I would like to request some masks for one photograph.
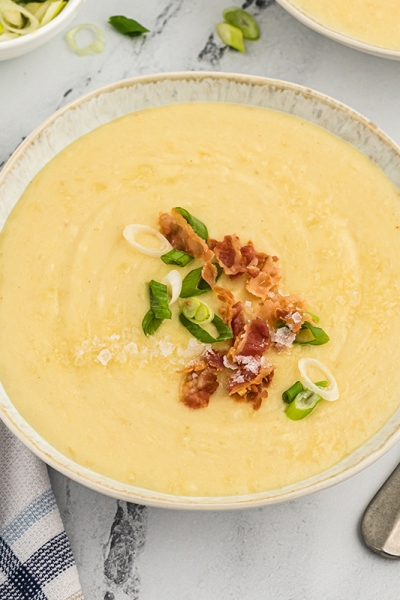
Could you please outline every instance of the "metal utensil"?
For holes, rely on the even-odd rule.
[[[366,544],[370,549],[384,557],[389,558],[400,558],[400,466],[399,464],[373,498],[365,511],[361,523],[361,534]]]

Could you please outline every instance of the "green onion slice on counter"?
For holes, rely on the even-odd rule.
[[[194,257],[185,252],[174,249],[161,256],[161,260],[166,264],[175,264],[179,266],[183,267],[187,265],[194,260]]]
[[[224,22],[222,22],[217,24],[216,29],[218,35],[223,42],[227,45],[231,47],[240,52],[245,52],[245,48],[243,38],[243,34],[240,29],[229,24]]]
[[[172,318],[172,314],[169,308],[168,286],[153,280],[149,283],[150,299],[150,309],[146,314],[142,322],[142,329],[146,336],[151,335],[157,330],[163,321],[163,320]]]
[[[206,225],[189,213],[186,209],[179,207],[174,207],[188,223],[192,228],[195,233],[204,240],[207,241],[209,236],[208,235],[208,231]]]
[[[80,56],[84,56],[98,54],[103,52],[106,46],[104,34],[100,27],[92,24],[81,24],[72,28],[66,33],[65,37],[69,45],[74,52]],[[76,38],[77,34],[84,29],[92,29],[95,35],[95,40],[91,44],[81,47],[77,44]]]
[[[189,272],[183,280],[182,285],[182,289],[180,295],[181,298],[188,298],[194,296],[201,295],[211,290],[211,288],[207,282],[201,277],[202,267],[200,267]],[[218,280],[221,275],[223,270],[218,263],[213,263],[216,267],[218,272],[216,280]]]
[[[216,315],[212,319],[212,323],[216,329],[219,335],[216,338],[212,336],[205,330],[197,324],[186,318],[184,314],[181,313],[179,317],[180,321],[184,327],[186,327],[191,334],[197,339],[203,343],[210,344],[223,341],[232,338],[233,334],[230,328]]]
[[[119,32],[124,35],[131,37],[136,37],[140,36],[145,33],[149,32],[149,30],[133,19],[124,16],[118,15],[116,16],[111,16],[109,19],[109,23]]]
[[[243,33],[243,38],[254,41],[259,39],[260,35],[259,27],[255,19],[246,11],[240,8],[235,7],[231,7],[224,10],[222,14],[226,22],[227,23],[239,29]]]
[[[327,343],[330,339],[324,330],[318,327],[313,326],[308,322],[304,322],[302,326],[293,343],[297,344],[306,345],[322,345]]]

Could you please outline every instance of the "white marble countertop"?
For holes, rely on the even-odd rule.
[[[293,502],[254,510],[220,513],[173,512],[130,505],[96,494],[55,472],[51,473],[54,489],[75,556],[86,600],[295,600],[398,600],[399,562],[381,558],[364,548],[358,533],[360,517],[369,500],[399,461],[400,449],[398,445],[383,458],[359,475],[336,487]],[[291,17],[272,0],[249,0],[245,3],[260,22],[263,37],[256,43],[248,44],[248,52],[243,55],[222,47],[212,35],[215,24],[221,19],[221,10],[235,0],[112,0],[88,0],[75,23],[96,23],[107,31],[107,48],[103,55],[81,58],[70,52],[62,35],[27,56],[0,63],[1,96],[0,105],[0,164],[4,163],[23,138],[60,106],[88,91],[125,77],[162,71],[201,70],[233,71],[274,77],[302,84],[331,95],[364,114],[400,144],[400,120],[398,108],[400,92],[400,63],[366,55],[339,45],[311,31]],[[124,14],[137,19],[152,31],[146,38],[131,39],[120,36],[105,24],[110,14]]]

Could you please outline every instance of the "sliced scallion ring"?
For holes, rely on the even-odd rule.
[[[214,317],[214,313],[212,309],[205,303],[201,301],[198,298],[194,297],[193,298],[189,298],[183,303],[182,308],[182,313],[187,319],[193,323],[204,325],[209,323],[213,321]]]
[[[171,306],[179,297],[181,292],[182,286],[182,278],[177,270],[171,270],[168,275],[163,278],[161,282],[162,283],[167,286],[169,292],[171,297],[169,303]]]
[[[92,24],[81,24],[72,28],[66,33],[65,37],[69,45],[74,52],[79,55],[82,56],[97,54],[102,53],[106,46],[104,33],[100,27]],[[77,33],[84,29],[90,29],[94,31],[96,38],[92,43],[86,46],[82,47],[79,46],[76,40]]]
[[[155,229],[145,225],[137,224],[130,224],[125,227],[123,234],[126,240],[136,249],[143,254],[153,257],[160,257],[167,252],[172,249],[171,245],[163,235]],[[140,244],[136,241],[136,237],[141,231],[152,235],[158,239],[161,244],[159,248],[149,248]]]
[[[339,397],[339,392],[336,380],[330,370],[319,360],[311,358],[303,358],[299,360],[298,365],[301,375],[306,387],[322,398],[328,401],[336,401]],[[329,385],[326,387],[319,386],[312,381],[308,375],[307,372],[310,367],[315,367],[325,375]]]
[[[312,412],[318,403],[321,399],[321,396],[308,389],[306,389],[298,394],[293,401],[289,404],[285,410],[285,413],[288,418],[292,420],[298,420],[302,419]]]
[[[299,380],[288,389],[282,394],[282,398],[285,403],[288,404],[292,403],[294,399],[295,399],[297,395],[304,391],[304,387]]]

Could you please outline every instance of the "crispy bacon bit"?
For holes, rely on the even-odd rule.
[[[224,370],[224,354],[211,349],[205,351],[203,358],[208,366],[215,368],[217,370]]]
[[[214,250],[218,262],[223,269],[225,274],[229,275],[233,279],[244,273],[248,274],[252,277],[256,277],[260,272],[260,267],[268,257],[267,254],[256,251],[251,241],[245,246],[241,246],[239,237],[236,234],[224,236],[224,241],[219,242],[211,238],[208,243],[211,249]]]
[[[201,258],[206,262],[212,260],[213,253],[202,238],[195,233],[192,228],[177,210],[173,208],[170,216],[167,212],[160,215],[160,225],[162,233],[168,240],[174,248],[185,252],[197,258]]]
[[[217,373],[217,369],[211,366],[208,366],[203,360],[192,367],[192,369],[188,372],[189,368],[185,370],[187,374],[182,384],[181,391],[181,399],[186,406],[193,409],[204,408],[208,406],[211,395],[218,389]],[[202,368],[198,368],[201,363]]]
[[[233,305],[232,310],[232,314],[230,326],[232,330],[235,339],[243,330],[245,326],[245,319],[243,311],[243,306],[240,301]]]
[[[249,369],[248,365],[239,368],[234,374],[230,376],[227,382],[227,389],[230,396],[234,396],[235,400],[253,402],[253,406],[254,410],[258,410],[261,405],[263,397],[267,397],[268,394],[265,388],[269,386],[274,374],[275,366],[271,365],[262,367],[260,359],[253,359],[258,361],[258,371],[255,375],[254,369]]]
[[[279,260],[277,256],[268,256],[258,274],[247,282],[246,287],[249,292],[265,301],[272,290],[278,285],[281,278],[281,272],[279,267],[277,267],[275,263]]]
[[[270,339],[268,325],[260,318],[258,317],[245,325],[242,333],[237,337],[233,346],[228,354],[228,358],[234,362],[237,362],[237,357],[241,355],[244,356],[256,356],[261,357],[265,351],[270,347]]]
[[[218,262],[223,269],[225,274],[229,275],[233,275],[244,272],[241,262],[242,258],[242,255],[240,251],[240,240],[237,235],[228,235],[224,236],[224,239],[221,243],[216,240],[210,239],[208,243],[210,247],[214,252]]]
[[[253,406],[254,410],[258,410],[261,405],[263,397],[267,397],[267,392],[263,389],[267,387],[272,379],[275,367],[272,365],[264,365],[261,358],[270,345],[270,338],[268,326],[261,318],[257,318],[245,325],[241,334],[238,335],[233,346],[229,352],[226,359],[237,365],[237,370],[228,378],[227,385],[227,389],[230,396],[235,396],[235,400],[248,401],[253,402]]]
[[[225,306],[221,306],[219,311],[224,322],[232,329],[235,338],[243,329],[245,325],[245,320],[243,310],[243,306],[241,302],[236,302],[232,293],[228,290],[219,286],[215,286],[214,290],[217,294],[218,299],[227,304]]]
[[[268,257],[268,255],[264,253],[256,251],[251,241],[250,240],[246,246],[241,247],[241,252],[245,263],[247,267],[247,273],[252,277],[256,277],[260,271],[259,267],[264,264],[265,261]]]
[[[211,288],[215,288],[214,287],[216,283],[216,279],[218,274],[217,268],[211,262],[207,262],[204,266],[201,273],[201,277],[206,281]]]
[[[266,321],[271,328],[275,328],[278,321],[283,321],[294,334],[299,332],[303,323],[306,321],[312,322],[312,318],[305,313],[304,301],[301,297],[293,295],[283,296],[275,295],[273,299],[267,299],[264,303],[260,304],[257,313],[259,317]]]
[[[211,349],[207,349],[204,353],[201,360],[179,372],[187,373],[182,385],[181,390],[181,399],[186,406],[194,409],[207,407],[211,396],[218,387],[217,372],[224,369],[224,355]]]

